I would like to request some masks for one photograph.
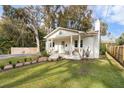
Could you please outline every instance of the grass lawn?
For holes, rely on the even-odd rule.
[[[112,63],[110,58],[109,62],[107,59],[95,59],[93,60],[89,60],[86,62],[81,63],[80,61],[62,60],[63,61],[53,62],[45,62],[41,64],[36,64],[19,68],[4,72],[0,72],[0,87],[41,87],[53,87],[51,88],[58,87],[81,87],[124,87],[124,69],[119,65],[112,61]]]
[[[0,59],[0,65],[5,65],[9,63],[10,60],[12,63],[17,63],[17,61],[24,62],[25,57],[27,60],[27,61],[31,61],[31,57],[32,59],[32,60],[36,58],[36,56],[24,56],[22,57],[15,57],[4,59]]]

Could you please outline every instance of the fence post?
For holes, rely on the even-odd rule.
[[[115,46],[113,44],[113,57],[115,57]]]
[[[123,50],[122,52],[123,56],[123,65],[124,63],[124,46],[124,44],[122,48],[123,48],[122,50]]]
[[[117,46],[117,59],[119,62],[119,46]]]

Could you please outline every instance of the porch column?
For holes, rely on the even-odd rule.
[[[81,37],[79,33],[78,40],[78,48],[80,54],[80,45]]]
[[[48,47],[49,49],[48,42],[49,44],[48,39],[46,39],[45,48],[47,51]]]
[[[70,54],[72,57],[72,53],[73,43],[72,45],[73,40],[73,36],[71,34],[70,40],[71,44],[70,45]]]
[[[53,50],[53,39],[51,39],[51,47]]]

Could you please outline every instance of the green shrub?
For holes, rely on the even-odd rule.
[[[16,63],[13,63],[13,68],[15,68],[16,67]]]
[[[20,63],[20,61],[17,61],[17,63]]]
[[[41,54],[41,56],[44,56],[49,57],[49,55],[46,51],[42,51]]]
[[[3,70],[4,69],[4,65],[0,65],[0,68]]]
[[[9,61],[9,64],[12,64],[12,61]]]
[[[24,62],[27,62],[27,58],[24,58]]]
[[[30,58],[30,61],[32,61],[32,58]]]
[[[100,55],[105,55],[106,49],[106,45],[105,44],[101,44],[100,47]]]

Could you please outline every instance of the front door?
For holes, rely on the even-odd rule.
[[[59,53],[65,53],[65,43],[66,42],[62,41],[59,48]]]

